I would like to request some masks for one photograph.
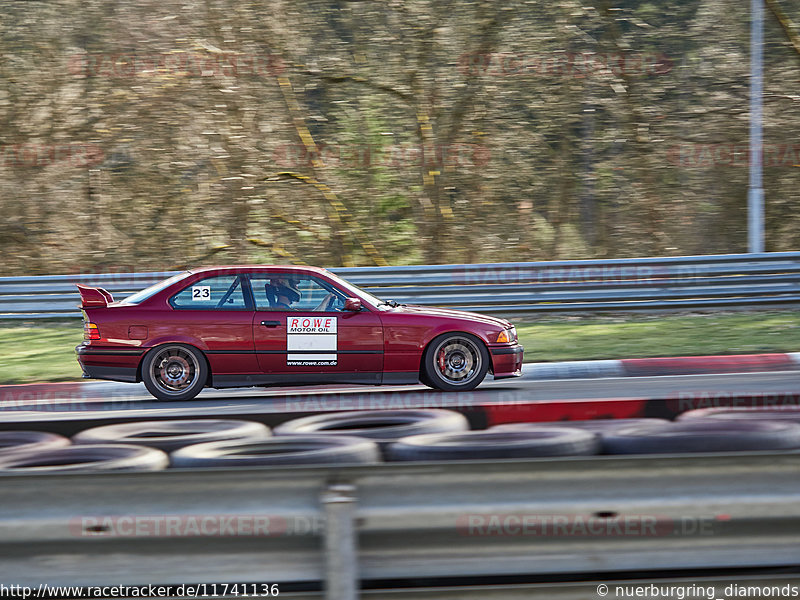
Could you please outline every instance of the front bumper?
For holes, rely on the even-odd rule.
[[[489,348],[492,358],[494,379],[500,379],[521,376],[524,350],[523,346],[518,343],[512,346],[492,347]]]

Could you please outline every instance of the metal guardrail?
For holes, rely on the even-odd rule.
[[[127,585],[236,582],[304,583],[313,587],[324,584],[331,599],[348,600],[358,594],[356,582],[403,582],[471,580],[515,576],[534,581],[589,581],[631,577],[631,573],[718,575],[725,570],[771,569],[793,574],[800,563],[800,451],[692,455],[573,458],[440,463],[403,463],[363,466],[173,470],[153,473],[113,473],[3,476],[0,500],[0,580],[7,585]],[[220,532],[222,520],[229,519],[231,531]]]
[[[514,314],[602,310],[614,311],[786,305],[800,302],[800,252],[628,259],[386,267],[339,268],[331,270],[380,297],[411,304],[443,306],[488,313]],[[105,287],[119,299],[177,272],[100,274],[0,278],[0,319],[80,318],[76,283]]]

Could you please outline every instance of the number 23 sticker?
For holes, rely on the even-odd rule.
[[[210,286],[192,286],[192,301],[205,300],[209,300],[211,297],[211,290]]]

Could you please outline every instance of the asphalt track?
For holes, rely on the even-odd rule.
[[[0,401],[0,421],[38,420],[47,414],[47,418],[101,417],[124,416],[128,418],[212,416],[232,416],[238,414],[410,408],[416,407],[457,408],[490,404],[508,405],[560,401],[639,399],[694,400],[701,407],[714,404],[715,400],[739,396],[762,398],[765,405],[777,403],[797,403],[800,396],[800,370],[754,373],[546,380],[522,378],[496,381],[488,380],[471,392],[446,393],[433,390],[421,385],[405,386],[332,386],[262,388],[243,388],[232,390],[205,390],[194,400],[183,402],[157,402],[149,395],[141,384],[122,385],[98,383],[92,395],[47,394],[41,397],[21,390],[20,394]]]

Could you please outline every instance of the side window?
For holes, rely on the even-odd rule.
[[[247,308],[245,301],[240,278],[236,275],[228,275],[207,278],[196,282],[179,292],[170,298],[170,303],[175,309],[226,310],[242,310]]]
[[[306,275],[256,273],[250,275],[250,281],[256,306],[256,310],[265,311],[273,310],[280,311],[326,312],[343,310],[345,296],[340,291],[316,278]]]

